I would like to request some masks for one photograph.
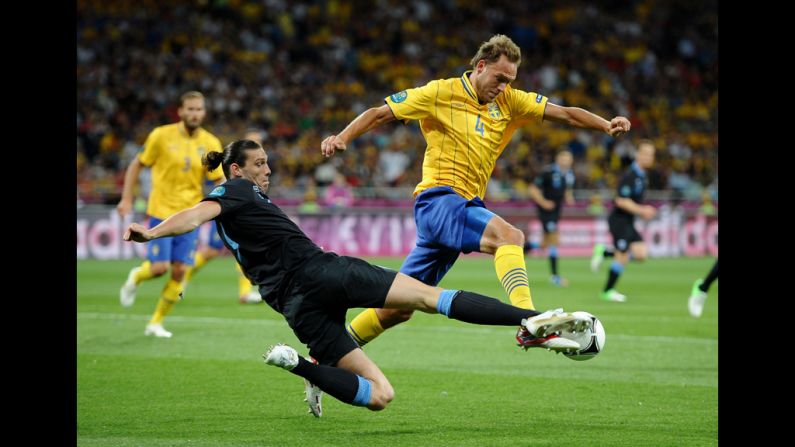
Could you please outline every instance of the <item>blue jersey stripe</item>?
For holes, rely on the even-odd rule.
[[[470,91],[464,78],[464,75],[462,75],[461,80],[461,82],[466,92],[476,101],[477,101],[477,97]]]
[[[245,261],[240,253],[239,248],[239,244],[230,238],[227,234],[222,224],[218,221],[219,234],[229,246],[232,250],[235,256],[239,263],[243,266],[245,265]]]

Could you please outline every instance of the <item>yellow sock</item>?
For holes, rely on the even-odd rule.
[[[194,273],[203,267],[207,263],[207,259],[199,252],[196,252],[194,259],[194,264],[192,267],[188,267],[186,270],[183,281],[183,284],[187,284],[191,279]]]
[[[175,303],[179,300],[179,296],[182,290],[182,286],[180,282],[175,281],[170,277],[163,290],[157,307],[150,321],[151,324],[156,324],[161,323],[165,316],[169,314]]]
[[[238,273],[239,297],[243,297],[249,294],[252,289],[252,285],[250,281],[243,273],[241,268],[239,264],[235,263]]]
[[[511,302],[514,306],[526,309],[535,309],[532,300],[527,276],[525,260],[522,247],[515,245],[503,245],[498,248],[494,258],[496,273],[508,295]]]
[[[140,270],[135,274],[133,278],[136,285],[141,283],[141,282],[149,279],[154,276],[151,271],[151,265],[152,265],[150,261],[144,261],[141,266]]]
[[[384,331],[384,330],[376,313],[375,309],[371,308],[363,311],[359,314],[348,324],[347,329],[348,332],[360,346],[363,346],[374,339]]]

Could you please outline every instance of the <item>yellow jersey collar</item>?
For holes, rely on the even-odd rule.
[[[468,70],[463,73],[461,79],[462,85],[469,96],[475,101],[479,104],[479,101],[474,89],[469,80],[469,74],[472,73],[472,70]]]
[[[178,123],[178,128],[181,134],[186,137],[191,139],[198,138],[199,134],[201,130],[201,127],[199,127],[194,131],[193,135],[190,135],[187,131],[184,121],[180,120]]]

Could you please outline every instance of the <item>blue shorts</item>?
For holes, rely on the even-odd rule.
[[[198,242],[199,230],[197,229],[179,236],[161,238],[148,242],[147,259],[151,262],[177,262],[192,266],[194,263],[195,250]],[[162,222],[162,220],[152,217],[150,217],[149,229]]]
[[[217,226],[213,223],[210,228],[208,236],[208,246],[216,250],[221,250],[224,248],[224,244],[217,230]]]
[[[456,193],[448,186],[427,189],[417,196],[414,205],[414,212],[417,235],[416,245],[403,263],[400,272],[417,279],[426,284],[436,286],[453,265],[460,253],[468,253],[479,250],[481,237],[488,223],[495,214],[487,210],[482,200],[477,197],[467,200]]]

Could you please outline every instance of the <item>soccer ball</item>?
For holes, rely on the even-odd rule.
[[[573,333],[568,331],[561,331],[560,336],[580,343],[581,349],[572,353],[564,353],[565,356],[573,360],[582,361],[591,359],[598,355],[604,347],[606,338],[604,327],[598,318],[587,312],[581,311],[577,311],[572,314],[589,318],[593,321],[592,329],[584,332]]]

